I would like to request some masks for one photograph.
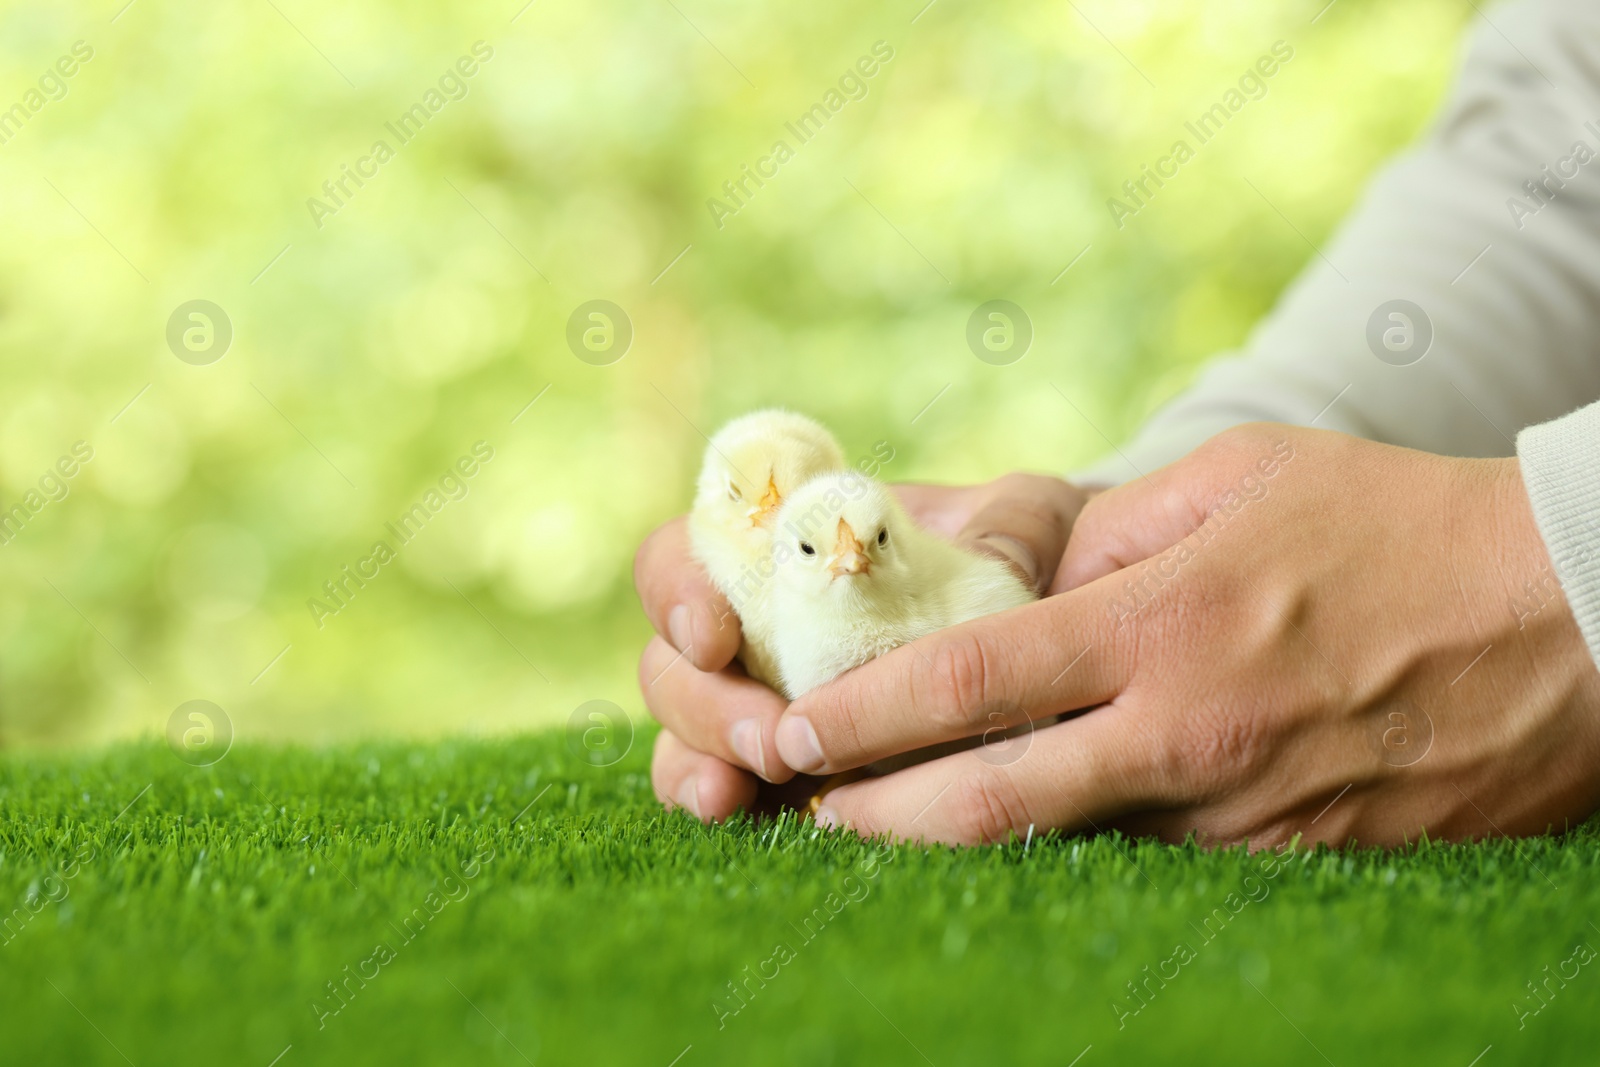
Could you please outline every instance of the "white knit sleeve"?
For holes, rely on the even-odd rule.
[[[1557,576],[1596,663],[1600,665],[1600,403],[1595,403],[1558,419],[1522,430],[1517,439],[1518,458],[1534,514]]]

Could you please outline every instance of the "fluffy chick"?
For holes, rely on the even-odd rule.
[[[772,650],[773,628],[769,602],[773,584],[772,539],[776,516],[788,494],[819,475],[846,467],[843,450],[828,429],[805,416],[777,408],[748,413],[728,423],[710,439],[703,461],[689,523],[694,554],[718,589],[728,598],[740,618],[744,640],[739,656],[751,676],[772,686],[777,678]]]
[[[791,493],[778,516],[771,549],[777,570],[770,606],[776,632],[776,655],[780,688],[790,700],[858,665],[941,628],[1031,602],[1037,596],[1012,569],[998,559],[971,553],[916,527],[887,488],[855,471],[824,474]]]

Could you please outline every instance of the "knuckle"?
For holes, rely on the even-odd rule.
[[[1074,527],[1074,532],[1076,536],[1086,529],[1097,532],[1107,524],[1107,517],[1115,499],[1115,494],[1111,491],[1105,491],[1087,499],[1078,513]]]
[[[1070,525],[1083,504],[1084,494],[1065,480],[1050,476],[1023,473],[1016,486],[1026,509],[1046,528],[1059,529]]]
[[[1012,780],[1002,772],[986,771],[965,776],[957,781],[952,791],[952,830],[964,841],[975,843],[990,843],[1004,840],[1012,833],[1034,822]]]
[[[1294,833],[1303,831],[1304,827],[1296,827],[1294,831],[1281,835],[1280,824],[1266,817],[1239,806],[1230,806],[1209,811],[1196,818],[1194,828],[1197,836],[1210,847],[1231,848],[1248,844],[1254,850],[1260,845],[1273,846],[1289,839]]]
[[[1238,430],[1234,427],[1220,432],[1205,440],[1192,451],[1191,458],[1197,462],[1211,462],[1227,454],[1234,446],[1235,435]]]
[[[1252,467],[1265,455],[1272,452],[1279,443],[1296,435],[1296,428],[1269,422],[1253,422],[1235,426],[1221,432],[1205,442],[1196,452],[1206,456],[1213,466],[1234,470]]]
[[[650,668],[652,658],[651,651],[651,645],[647,645],[640,655],[636,671],[636,680],[641,692],[644,696],[648,705],[650,701],[651,691],[650,680],[653,675]]]
[[[1229,428],[1211,437],[1195,450],[1194,457],[1204,469],[1215,471],[1227,471],[1237,467],[1245,455],[1253,450],[1256,434],[1250,425]]]
[[[669,801],[678,783],[674,778],[671,735],[663,732],[657,736],[653,751],[651,765],[651,779],[652,787],[658,800],[664,803]]]
[[[1204,777],[1196,772],[1193,748],[1186,728],[1151,711],[1132,718],[1122,745],[1115,751],[1086,754],[1086,774],[1091,780],[1115,784],[1117,794],[1136,800],[1139,805],[1161,809],[1187,807],[1195,797],[1196,781]]]
[[[1192,767],[1192,756],[1186,734],[1181,730],[1155,728],[1144,731],[1141,747],[1146,756],[1137,773],[1144,774],[1151,799],[1176,803],[1183,801],[1195,777]]]
[[[647,709],[656,720],[661,722],[660,704],[666,695],[663,686],[657,683],[661,681],[664,668],[670,661],[662,651],[671,649],[658,638],[653,638],[640,656],[637,671],[637,682]]]
[[[837,714],[813,716],[813,725],[829,766],[840,767],[859,760],[873,749],[857,721],[855,709],[847,706],[836,708]]]
[[[993,484],[999,487],[1012,489],[1032,487],[1047,479],[1043,476],[1023,471],[1011,471],[995,479]]]
[[[1213,440],[1220,442],[1226,450],[1233,451],[1244,449],[1255,450],[1271,430],[1273,424],[1264,422],[1251,422],[1237,425],[1219,433]]]
[[[981,721],[983,707],[988,701],[992,683],[992,663],[983,642],[974,635],[957,633],[947,637],[933,652],[931,659],[932,669],[938,677],[933,684],[940,685],[939,678],[947,688],[941,693],[936,691],[929,705],[929,716],[935,724],[958,735],[963,734],[977,721]]]
[[[1106,554],[1116,556],[1127,550],[1126,519],[1120,515],[1119,494],[1109,490],[1088,499],[1074,517],[1070,529],[1070,539],[1067,544],[1068,560],[1075,559],[1080,566],[1086,558]]]
[[[1304,832],[1304,827],[1297,822],[1286,819],[1258,819],[1253,821],[1247,833],[1241,835],[1241,841],[1247,841],[1252,851],[1258,851],[1263,848],[1277,849],[1291,841],[1296,835]]]
[[[1042,517],[1048,517],[1050,513],[1049,504],[1052,498],[1066,483],[1053,477],[1025,472],[1012,472],[995,480],[992,484],[996,496],[1011,502],[1014,506]]]

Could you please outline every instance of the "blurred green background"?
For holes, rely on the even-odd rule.
[[[705,431],[754,405],[787,404],[830,422],[854,457],[890,441],[889,479],[983,480],[1015,467],[1061,471],[1090,460],[1190,378],[1200,360],[1239,341],[1305,259],[1348,208],[1373,170],[1420,131],[1446,89],[1471,8],[1451,0],[1167,3],[1119,1],[780,5],[701,0],[318,4],[289,0],[221,4],[7,3],[0,12],[0,109],[23,105],[0,149],[0,509],[17,504],[79,440],[94,457],[0,552],[0,744],[71,744],[162,730],[177,704],[203,698],[226,708],[241,739],[500,732],[560,722],[587,699],[611,699],[642,718],[632,665],[647,629],[630,588],[631,552],[650,528],[686,506]],[[1123,230],[1105,203],[1281,39],[1295,57]],[[963,338],[974,307],[997,297],[1026,308],[1037,334],[1025,359],[1007,367],[978,361]],[[593,298],[623,307],[635,334],[621,361],[594,367],[568,350],[567,318]],[[221,360],[196,366],[176,358],[165,337],[175,308],[199,298],[223,308],[234,336]],[[402,548],[385,531],[481,440],[494,457]],[[894,55],[808,144],[785,130],[881,40]],[[319,629],[306,602],[383,538],[398,556]],[[410,142],[387,129],[481,40],[492,52]],[[719,229],[706,202],[782,138],[795,155]],[[307,202],[382,139],[395,153],[319,227]],[[94,54],[58,83],[46,73],[81,40]]]

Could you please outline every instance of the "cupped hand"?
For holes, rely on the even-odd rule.
[[[633,571],[641,602],[657,634],[646,647],[639,666],[639,681],[648,709],[662,725],[653,757],[652,780],[658,799],[708,820],[724,818],[754,801],[760,779],[781,784],[795,775],[778,754],[773,736],[787,701],[778,693],[746,676],[734,659],[741,642],[738,618],[692,557],[686,521],[679,517],[656,530],[640,547]],[[912,517],[926,529],[1004,559],[1041,592],[1054,580],[1071,528],[1088,495],[1057,478],[1018,473],[977,486],[902,485],[896,489]]]
[[[1450,839],[1562,829],[1600,808],[1600,676],[1555,580],[1515,460],[1454,460],[1313,430],[1258,424],[1226,432],[1172,466],[1098,497],[1083,511],[1053,586],[1058,596],[931,635],[859,668],[797,700],[784,713],[776,735],[778,755],[796,771],[828,773],[940,742],[986,735],[979,747],[833,790],[819,815],[820,821],[904,839],[976,844],[1057,827],[1068,831],[1112,826],[1180,841],[1193,831],[1205,843],[1277,844],[1302,833],[1311,842],[1395,844],[1427,834]],[[1000,728],[1029,722],[1037,728],[1009,738]]]

